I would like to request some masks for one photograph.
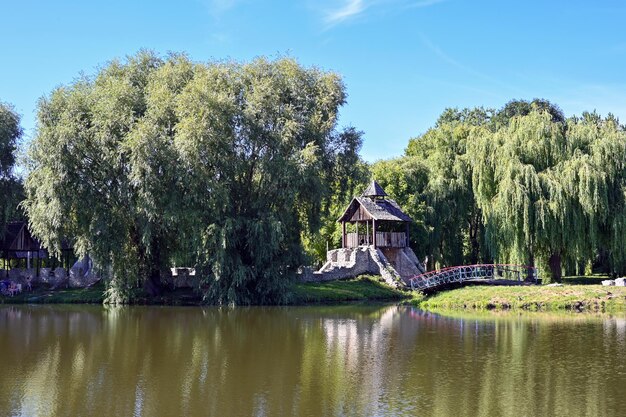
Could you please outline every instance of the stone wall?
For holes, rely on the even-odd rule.
[[[381,249],[370,246],[361,246],[353,248],[345,248],[328,251],[327,256],[327,261],[320,270],[314,271],[310,268],[303,268],[300,272],[300,280],[307,282],[318,282],[352,278],[365,274],[380,275],[385,282],[394,287],[405,287],[405,281],[409,278],[422,272],[423,268],[410,248],[389,248]]]
[[[410,248],[381,248],[381,250],[398,274],[402,277],[404,281],[408,283],[408,279],[424,272],[424,269],[418,259]]]

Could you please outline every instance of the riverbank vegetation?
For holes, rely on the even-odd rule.
[[[626,312],[626,287],[607,287],[599,285],[565,285],[560,287],[546,286],[473,286],[442,292],[421,299],[417,299],[411,304],[429,310],[513,310],[546,311],[603,312]]]
[[[4,198],[0,203],[0,228],[8,218],[15,217],[19,201],[32,231],[54,255],[59,253],[62,242],[70,242],[79,256],[88,253],[105,279],[107,303],[130,303],[139,288],[151,297],[160,297],[166,288],[160,278],[172,265],[194,266],[204,302],[215,304],[287,304],[299,266],[322,263],[327,249],[340,246],[341,232],[336,220],[352,196],[359,194],[373,176],[413,219],[409,244],[421,258],[428,256],[428,269],[475,263],[515,263],[539,266],[544,282],[561,281],[561,275],[626,274],[626,130],[615,116],[590,113],[568,117],[554,104],[541,99],[511,101],[499,109],[446,109],[427,132],[409,140],[404,156],[367,165],[359,155],[363,134],[353,127],[339,128],[336,118],[347,97],[342,79],[335,73],[301,65],[291,58],[257,59],[247,63],[216,61],[200,64],[179,53],[163,57],[144,51],[109,63],[92,76],[83,76],[52,91],[39,102],[37,130],[27,152],[23,202],[21,181],[14,174],[15,152],[21,134],[18,115],[6,104],[0,110],[0,185]]]
[[[626,246],[624,242],[626,219],[626,132],[615,116],[600,117],[596,112],[566,118],[558,107],[544,100],[529,101],[512,101],[498,111],[481,108],[445,111],[431,130],[409,141],[405,155],[399,158],[373,164],[372,173],[388,193],[392,194],[417,222],[413,226],[411,243],[417,253],[427,255],[438,266],[497,262],[540,266],[543,282],[560,281],[562,275],[587,275],[593,272],[626,274]]]
[[[288,287],[286,304],[293,305],[324,304],[332,304],[356,302],[396,302],[402,300],[421,298],[422,296],[395,289],[379,281],[378,277],[368,276],[361,276],[355,279],[314,283],[293,283]],[[38,287],[31,291],[24,291],[14,296],[6,296],[0,295],[0,304],[102,304],[105,300],[105,287],[102,282],[92,287],[71,289],[67,288],[52,289],[44,287]],[[183,288],[165,291],[159,295],[150,295],[141,288],[136,288],[130,293],[129,303],[143,305],[204,305],[203,291],[189,288]]]
[[[15,174],[14,169],[16,162],[16,155],[22,134],[22,129],[20,125],[20,117],[10,105],[0,102],[0,231],[4,231],[6,223],[12,220],[20,220],[24,217],[22,213],[18,208],[19,203],[23,200],[23,187],[20,178]]]
[[[338,130],[336,126],[337,111],[347,98],[343,83],[336,74],[302,66],[287,57],[271,61],[261,58],[245,64],[230,62],[193,63],[185,55],[171,55],[164,59],[143,51],[123,62],[114,61],[100,70],[95,77],[82,77],[70,85],[59,87],[39,103],[38,130],[29,150],[29,174],[25,183],[27,197],[23,204],[33,233],[58,253],[62,239],[70,237],[78,254],[87,253],[108,275],[107,302],[129,302],[133,288],[139,282],[153,297],[161,293],[160,273],[173,264],[192,265],[201,279],[207,302],[219,304],[283,303],[296,268],[305,263],[301,239],[319,228],[322,208],[327,200],[354,191],[349,185],[352,163],[360,145],[360,133],[352,129]]]
[[[0,304],[102,304],[104,300],[105,288],[104,283],[99,284],[88,288],[57,288],[53,289],[42,286],[37,287],[29,291],[23,291],[13,296],[4,295],[0,295]]]
[[[413,297],[410,293],[397,290],[379,281],[378,277],[366,276],[362,276],[354,279],[313,283],[298,283],[293,286],[289,303],[295,305],[314,304],[318,303],[322,304],[361,301],[392,301],[405,300]]]

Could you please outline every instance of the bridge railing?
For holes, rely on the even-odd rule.
[[[431,288],[450,283],[461,282],[468,280],[497,280],[526,281],[537,282],[538,278],[537,267],[511,264],[476,264],[474,265],[468,265],[449,267],[420,274],[409,279],[409,283],[412,289],[417,290],[422,290]]]

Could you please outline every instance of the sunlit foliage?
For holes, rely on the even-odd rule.
[[[405,156],[400,160],[380,162],[373,169],[387,187],[396,187],[400,199],[410,206],[408,210],[418,210],[424,215],[412,214],[423,222],[424,241],[415,245],[442,265],[491,261],[525,263],[542,266],[552,279],[559,280],[564,268],[570,273],[583,273],[586,265],[597,264],[607,272],[625,273],[626,249],[624,243],[626,177],[624,167],[626,159],[626,132],[613,115],[603,118],[594,113],[584,113],[582,117],[566,119],[558,107],[545,100],[529,101],[514,100],[498,111],[483,108],[445,111],[435,126],[423,135],[410,141]],[[422,165],[427,178],[407,182],[401,179],[410,170],[399,165],[408,166],[409,162]]]
[[[337,114],[346,97],[341,79],[336,74],[301,66],[289,57],[271,61],[261,57],[249,63],[225,62],[194,63],[181,54],[161,58],[150,52],[142,52],[123,61],[114,61],[102,68],[95,77],[83,77],[69,85],[58,88],[40,102],[38,131],[30,149],[26,207],[33,231],[49,247],[58,249],[62,238],[71,238],[78,253],[89,253],[96,262],[109,271],[109,302],[127,302],[129,288],[142,283],[152,294],[160,290],[160,273],[177,261],[196,268],[209,302],[235,304],[281,302],[289,279],[303,260],[301,236],[316,230],[331,192],[343,188],[341,171],[357,161],[361,134],[351,129],[341,132],[336,129]]]
[[[21,180],[16,177],[14,170],[16,162],[16,153],[22,133],[19,116],[10,105],[0,102],[0,208],[0,233],[4,230],[6,222],[11,220],[15,220],[21,217],[21,213],[17,207],[22,198],[23,193]]]

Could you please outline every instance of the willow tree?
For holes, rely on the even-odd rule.
[[[558,193],[558,187],[552,182],[551,169],[560,161],[565,149],[565,142],[562,126],[552,122],[548,114],[534,112],[527,116],[513,118],[508,125],[493,132],[483,129],[474,130],[471,151],[473,164],[474,188],[478,204],[482,210],[486,226],[486,242],[494,257],[501,261],[523,262],[533,265],[540,250],[553,246],[551,255],[560,256],[562,228],[554,227],[562,208],[560,204],[550,200],[550,192]]]
[[[345,100],[344,87],[338,75],[313,68],[303,68],[290,58],[273,61],[258,59],[248,64],[224,63],[200,67],[179,97],[178,106],[179,121],[175,143],[180,152],[182,168],[187,172],[190,191],[184,199],[195,225],[193,234],[199,250],[198,267],[202,270],[208,286],[207,298],[214,303],[261,303],[282,301],[290,278],[303,260],[301,233],[319,226],[321,204],[328,195],[333,167],[341,142],[354,139],[353,135],[336,133],[336,121],[338,110]]]
[[[608,258],[608,272],[619,274],[626,274],[626,247],[623,242],[626,231],[626,133],[623,126],[611,115],[603,119],[595,113],[583,113],[582,117],[568,120],[567,133],[568,152],[571,156],[564,166],[564,171],[561,177],[567,192],[579,201],[587,231],[587,239],[582,243],[587,250],[582,252],[576,244],[571,246],[581,254],[571,261],[590,261],[595,257]]]
[[[325,262],[328,248],[334,249],[341,246],[342,233],[341,228],[337,220],[341,215],[354,196],[359,194],[366,188],[370,174],[369,167],[361,158],[359,153],[362,143],[362,133],[351,127],[337,133],[330,142],[333,150],[322,174],[326,178],[327,188],[327,193],[322,200],[319,213],[320,217],[320,227],[303,231],[302,237],[305,251],[309,263],[315,263],[319,266]]]
[[[192,66],[184,57],[172,56],[165,61],[150,52],[141,52],[123,62],[113,61],[91,78],[84,76],[67,86],[59,87],[39,103],[37,132],[29,151],[29,174],[26,181],[27,198],[24,205],[33,231],[52,252],[58,252],[63,239],[70,240],[79,254],[88,253],[101,268],[110,274],[109,301],[123,302],[128,299],[128,289],[135,284],[143,284],[149,292],[155,294],[160,291],[160,272],[166,263],[171,242],[175,242],[175,234],[180,209],[177,205],[181,190],[173,143],[175,119],[172,112],[172,101],[176,91],[184,86],[191,75]]]
[[[0,200],[0,233],[4,230],[6,222],[21,217],[18,211],[17,206],[21,200],[22,190],[21,183],[14,173],[14,168],[16,161],[16,152],[19,140],[22,134],[22,130],[20,126],[20,117],[11,106],[0,102],[0,194],[2,197]]]
[[[448,109],[443,113],[434,127],[421,136],[410,140],[406,152],[406,157],[420,163],[426,170],[426,181],[423,186],[417,181],[408,188],[412,190],[420,190],[418,200],[422,206],[421,210],[425,227],[427,244],[425,250],[430,259],[441,265],[456,265],[464,263],[475,263],[485,260],[485,255],[483,248],[483,229],[481,213],[474,200],[471,169],[467,153],[468,139],[474,127],[488,124],[493,111],[479,108],[462,110]]]
[[[207,300],[218,303],[278,302],[283,298],[285,286],[302,259],[301,232],[319,227],[320,206],[330,192],[333,172],[342,152],[355,138],[355,132],[335,130],[337,113],[346,97],[340,77],[314,68],[303,68],[292,59],[256,60],[248,64],[226,62],[192,63],[185,56],[174,55],[162,59],[149,52],[142,52],[122,62],[111,62],[93,78],[82,78],[68,86],[58,88],[40,102],[38,132],[31,146],[26,207],[34,233],[50,248],[58,248],[64,238],[72,239],[79,253],[89,252],[101,267],[111,267],[110,300],[125,301],[129,287],[139,282],[152,292],[158,292],[160,272],[178,259],[197,267],[198,274],[205,283]]]
[[[623,180],[624,136],[614,125],[591,125],[584,121],[571,120],[566,123],[556,121],[550,112],[533,111],[527,115],[513,117],[507,126],[492,132],[481,128],[474,132],[471,150],[473,164],[474,190],[479,206],[483,212],[486,228],[486,240],[493,255],[500,261],[524,262],[533,265],[538,261],[545,262],[551,270],[552,279],[560,281],[563,263],[574,263],[582,259],[590,259],[607,238],[607,229],[620,230],[623,214]]]

